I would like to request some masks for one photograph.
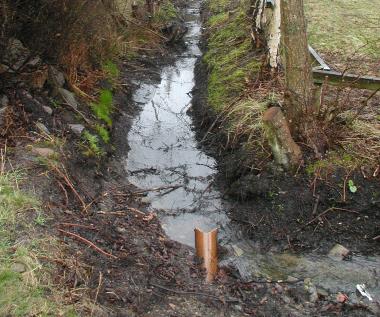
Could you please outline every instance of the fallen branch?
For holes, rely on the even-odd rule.
[[[172,185],[168,186],[165,186],[154,188],[143,190],[130,193],[133,195],[140,195],[149,192],[155,192],[165,190],[169,190],[169,189],[173,190],[177,189],[181,187],[183,187],[183,185]]]
[[[66,236],[74,239],[84,243],[86,244],[93,249],[102,254],[108,257],[110,257],[116,259],[117,259],[117,257],[103,250],[97,246],[92,242],[84,238],[77,234],[70,232],[65,231],[61,229],[58,229],[59,232]]]

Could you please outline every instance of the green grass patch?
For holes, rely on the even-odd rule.
[[[92,102],[91,107],[94,113],[98,119],[104,121],[107,125],[111,127],[112,125],[112,120],[110,116],[111,116],[113,109],[113,95],[111,91],[105,89],[100,92],[99,100],[97,103],[93,103]]]
[[[47,285],[49,282],[47,271],[37,260],[37,255],[43,252],[41,248],[42,243],[47,243],[45,239],[38,240],[34,235],[34,228],[35,222],[27,220],[37,212],[37,222],[42,222],[42,211],[40,211],[40,204],[36,198],[22,191],[18,188],[18,184],[22,181],[22,174],[18,171],[13,172],[0,173],[0,316],[48,316],[65,315],[66,309],[62,303],[55,302],[49,295],[52,291]]]
[[[305,9],[308,25],[309,42],[317,49],[325,52],[338,54],[343,58],[353,57],[354,54],[371,58],[376,59],[380,58],[380,32],[379,28],[380,22],[380,1],[366,0],[305,0]]]
[[[120,72],[118,67],[115,63],[110,60],[107,60],[102,66],[102,68],[107,77],[112,80],[116,80],[120,75]]]

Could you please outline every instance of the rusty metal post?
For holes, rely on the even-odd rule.
[[[218,229],[215,229],[209,232],[204,232],[197,228],[194,229],[195,235],[195,243],[196,253],[197,257],[203,259],[203,266],[206,270],[207,274],[206,281],[210,282],[214,279],[216,274],[217,274],[218,268],[217,242],[217,237]]]

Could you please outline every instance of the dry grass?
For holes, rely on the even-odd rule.
[[[1,150],[0,161],[0,316],[89,316],[92,311],[95,316],[107,315],[102,308],[94,304],[92,291],[87,286],[92,272],[91,268],[78,262],[77,257],[69,253],[56,238],[49,233],[47,215],[42,209],[41,203],[36,199],[34,194],[26,192],[21,189],[24,182],[28,181],[28,175],[18,170],[7,170],[7,166],[5,153]],[[81,285],[80,289],[72,282],[72,278]]]

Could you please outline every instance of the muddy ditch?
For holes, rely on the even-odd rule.
[[[374,316],[378,312],[379,288],[379,257],[359,255],[367,248],[369,254],[375,253],[377,244],[356,238],[365,234],[372,238],[378,216],[376,206],[360,211],[365,225],[356,226],[356,235],[350,235],[351,229],[329,235],[320,223],[302,228],[296,218],[308,223],[313,204],[307,180],[300,178],[295,180],[288,175],[281,178],[272,174],[248,174],[242,178],[237,176],[246,174],[238,154],[221,152],[218,144],[223,143],[225,136],[220,132],[207,142],[199,143],[215,117],[205,112],[204,95],[206,76],[199,60],[203,53],[199,48],[201,38],[200,1],[190,1],[183,9],[188,32],[184,39],[186,45],[168,50],[167,56],[143,57],[133,62],[125,62],[123,74],[129,93],[119,92],[116,101],[119,110],[115,116],[112,138],[115,151],[100,163],[83,158],[76,145],[77,137],[65,127],[76,116],[58,110],[51,116],[41,112],[31,114],[27,124],[31,126],[38,120],[44,122],[49,130],[67,138],[68,143],[62,154],[68,178],[88,207],[84,208],[64,178],[47,170],[34,154],[24,148],[28,141],[19,141],[11,157],[13,166],[30,171],[27,187],[41,197],[50,219],[44,229],[61,238],[62,247],[73,262],[57,261],[57,283],[67,286],[67,302],[80,302],[83,290],[98,308],[82,311],[82,315],[107,316],[285,316],[327,315]],[[194,227],[206,230],[219,227],[220,269],[214,283],[205,283],[205,275],[194,255]],[[334,227],[358,218],[357,214],[332,212],[330,221]],[[348,257],[327,253],[339,241],[352,251]],[[356,292],[356,284],[364,284],[373,298],[373,302]],[[318,212],[329,206],[321,195]],[[341,301],[340,293],[347,294],[348,300]],[[303,253],[317,248],[315,253]]]
[[[150,211],[156,213],[166,234],[172,239],[189,246],[194,247],[194,228],[198,227],[204,230],[219,229],[219,242],[222,250],[221,265],[233,270],[242,281],[310,281],[310,287],[303,283],[310,294],[310,301],[315,302],[322,298],[334,301],[340,292],[349,295],[351,307],[358,307],[362,305],[361,297],[356,295],[356,284],[365,283],[369,291],[379,297],[378,275],[376,268],[380,263],[380,259],[375,256],[364,257],[360,254],[377,254],[377,242],[371,239],[376,233],[377,203],[360,196],[352,205],[361,207],[360,212],[349,213],[348,206],[335,205],[325,225],[311,214],[317,203],[316,216],[330,206],[331,200],[338,200],[339,194],[319,184],[316,185],[319,197],[318,202],[310,189],[309,179],[305,174],[297,178],[281,173],[249,173],[244,167],[243,159],[246,154],[241,152],[223,153],[220,145],[225,139],[224,132],[212,133],[212,138],[201,144],[198,140],[204,140],[204,133],[216,117],[208,111],[204,102],[207,76],[200,60],[202,53],[199,47],[201,38],[201,22],[199,18],[199,4],[192,2],[187,10],[189,32],[185,37],[187,48],[179,54],[173,64],[163,67],[159,81],[143,80],[136,81],[138,88],[131,97],[141,110],[134,120],[128,136],[130,150],[125,160],[125,167],[130,182],[142,189],[142,201]],[[333,257],[327,253],[338,241],[351,249],[349,261]],[[368,192],[372,194],[378,187],[375,179],[372,185],[367,183]],[[377,310],[377,303],[368,303],[373,312]],[[364,221],[366,233],[362,232]],[[301,289],[296,284],[292,289]]]

